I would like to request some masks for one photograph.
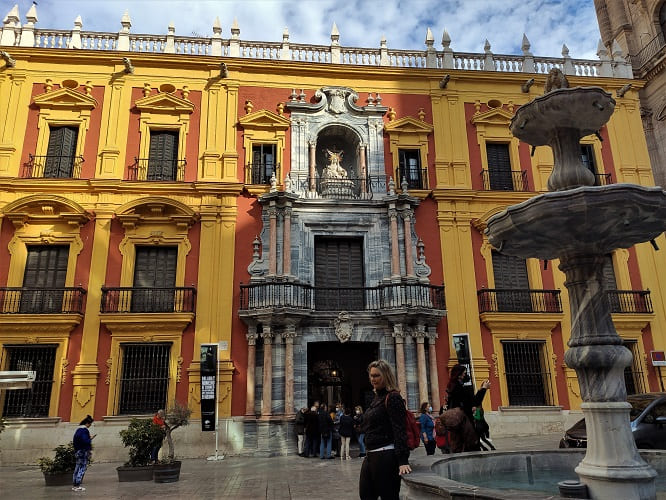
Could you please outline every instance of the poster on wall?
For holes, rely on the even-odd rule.
[[[217,371],[217,352],[218,344],[201,344],[201,350],[200,363],[201,393],[200,402],[202,431],[215,431],[216,419],[215,411],[216,407]]]
[[[474,378],[470,345],[468,333],[452,334],[454,348],[455,350],[458,364],[464,365],[467,369],[469,380],[463,384],[469,386],[474,386]]]

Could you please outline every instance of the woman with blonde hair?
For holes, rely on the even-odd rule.
[[[401,475],[410,473],[411,469],[408,463],[409,449],[407,445],[406,416],[406,408],[405,403],[399,392],[396,377],[390,365],[384,360],[372,361],[368,367],[370,382],[375,393],[374,399],[364,414],[362,429],[365,435],[366,456],[362,465],[359,483],[359,495],[361,500],[398,500],[401,481]]]

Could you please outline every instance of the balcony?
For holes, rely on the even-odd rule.
[[[483,190],[489,190],[514,191],[529,191],[527,173],[525,170],[501,170],[491,169],[489,170],[482,170],[481,174],[482,176]]]
[[[192,287],[158,287],[154,288],[124,287],[102,287],[101,313],[195,313],[196,289]]]
[[[269,163],[248,163],[246,167],[246,183],[258,185],[264,184],[269,185],[271,178],[279,169],[279,164]]]
[[[292,183],[291,190],[305,197],[342,199],[346,200],[369,199],[373,199],[373,192],[386,193],[387,189],[387,176],[349,177],[340,179],[336,178],[329,178],[323,179],[319,177],[312,178],[306,175],[292,175],[290,178]]]
[[[477,292],[479,308],[479,313],[496,312],[523,313],[562,313],[562,308],[559,290],[503,289],[482,289]]]
[[[396,177],[396,184],[398,189],[402,189],[402,184],[403,178],[407,183],[408,190],[425,190],[429,189],[428,176],[427,168],[416,170],[398,167]]]
[[[0,288],[0,314],[83,314],[86,291],[80,287],[61,287],[59,288]]]
[[[39,156],[29,155],[29,161],[23,165],[21,173],[21,178],[64,178],[79,179],[81,175],[81,166],[85,159],[81,156],[42,155]]]
[[[171,160],[144,158],[135,158],[135,163],[128,168],[128,180],[137,181],[175,181],[180,182],[184,181],[184,176],[186,160]]]
[[[642,78],[643,76],[652,65],[649,63],[655,63],[660,59],[658,58],[666,52],[666,38],[663,31],[659,31],[657,35],[650,41],[635,55],[631,55],[629,59],[635,73]]]
[[[362,311],[379,312],[413,308],[421,308],[442,311],[446,310],[444,291],[444,287],[424,284],[390,284],[373,287],[330,287],[315,287],[306,284],[283,282],[265,282],[245,285],[241,284],[241,299],[240,310],[245,311],[273,308],[281,308],[305,311]]]
[[[653,313],[653,309],[650,296],[650,291],[636,290],[608,290],[606,293],[611,313],[618,314],[636,314]]]

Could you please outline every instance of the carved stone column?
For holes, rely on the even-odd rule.
[[[407,401],[407,381],[405,365],[404,340],[405,339],[404,324],[393,324],[393,336],[395,339],[395,346],[396,368],[398,380],[398,383],[402,397]]]
[[[367,188],[366,182],[367,172],[366,157],[367,145],[362,143],[359,149],[359,164],[361,183],[361,193],[367,193]]]
[[[272,342],[272,376],[271,415],[283,414],[284,410],[284,358],[283,333],[274,332]]]
[[[407,276],[414,276],[414,267],[412,249],[411,218],[412,220],[413,212],[411,209],[405,209],[402,213],[404,224],[404,233],[405,255],[405,267]]]
[[[255,416],[255,375],[256,353],[256,349],[257,329],[256,325],[252,325],[248,327],[248,332],[246,336],[248,344],[247,375],[246,411],[246,416]]]
[[[419,398],[419,404],[429,400],[428,397],[428,381],[426,365],[425,350],[425,345],[424,345],[426,336],[425,325],[421,324],[418,324],[414,333],[417,350],[417,368],[418,376]]]
[[[437,333],[436,332],[436,327],[428,327],[428,342],[429,360],[430,378],[431,398],[432,404],[434,409],[439,409],[441,405],[439,389],[437,365],[436,346]]]
[[[273,337],[270,326],[264,324],[263,329],[262,337],[264,341],[264,355],[263,374],[262,405],[261,414],[262,418],[266,418],[270,417],[272,413],[271,409],[272,401],[272,343]]]
[[[308,142],[309,162],[309,180],[308,178],[310,192],[315,192],[316,188],[316,143],[317,142],[313,141]]]
[[[283,275],[289,276],[291,272],[291,221],[292,207],[285,207],[284,210],[283,239]]]
[[[391,203],[388,213],[390,222],[391,252],[391,273],[394,278],[400,276],[399,249],[397,218],[397,211]]]
[[[277,273],[277,209],[274,201],[271,201],[268,211],[269,215],[269,247],[270,245],[269,254],[269,274],[275,276]]]
[[[295,414],[294,401],[294,370],[293,347],[294,340],[296,336],[296,326],[291,324],[287,326],[287,330],[284,335],[285,341],[285,408],[284,412],[286,416],[291,416]]]

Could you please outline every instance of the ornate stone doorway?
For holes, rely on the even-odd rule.
[[[308,406],[317,400],[326,403],[330,406],[340,401],[347,407],[351,408],[360,404],[365,410],[373,397],[372,388],[369,382],[366,369],[369,363],[378,358],[379,342],[310,342],[307,349],[308,369]]]

